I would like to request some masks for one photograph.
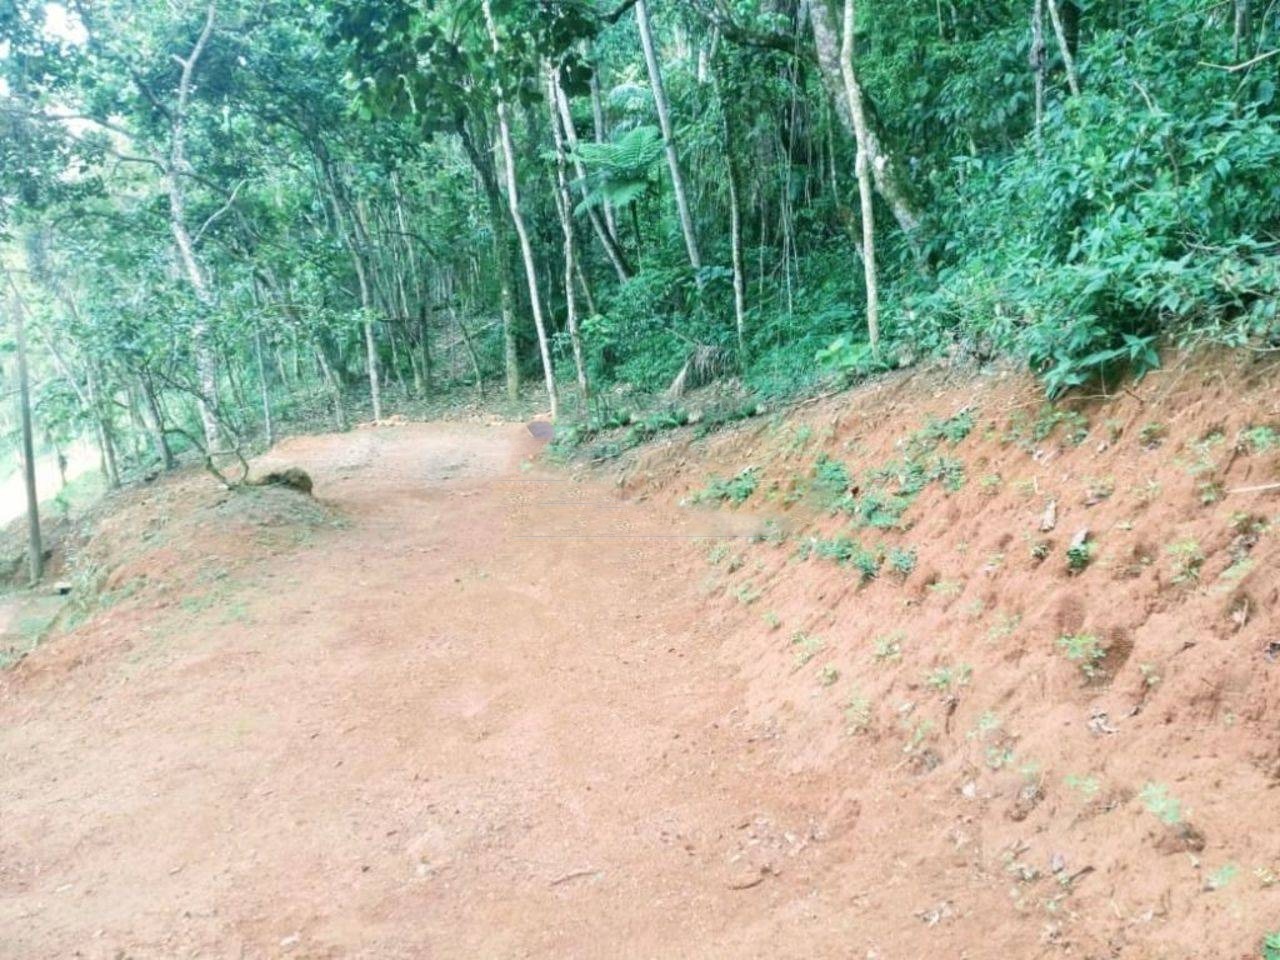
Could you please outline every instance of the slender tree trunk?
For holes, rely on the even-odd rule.
[[[520,374],[515,329],[515,285],[506,225],[507,220],[502,211],[503,200],[489,152],[479,150],[466,124],[459,120],[455,127],[463,147],[480,181],[484,193],[492,231],[492,248],[499,289],[499,303],[502,322],[505,381],[508,400],[515,402],[519,398]]]
[[[630,279],[632,271],[620,247],[612,224],[601,220],[599,211],[594,207],[587,207],[588,217],[617,275],[619,282],[624,283]],[[559,82],[557,70],[551,95],[559,114],[569,149],[572,153],[576,173],[584,196],[588,193],[585,183],[587,176],[584,166],[577,155],[578,140],[567,98]],[[556,119],[553,112],[553,124]]]
[[[783,174],[786,178],[782,182],[779,192],[778,210],[782,239],[780,262],[782,268],[786,295],[787,313],[788,323],[794,319],[794,292],[792,280],[792,252],[794,241],[790,196],[789,169]]]
[[[1058,6],[1057,0],[1047,0],[1048,8],[1055,35],[1063,61],[1069,88],[1072,95],[1078,97],[1081,91],[1074,58],[1063,25]]]
[[[1034,134],[1037,153],[1043,153],[1043,128],[1046,51],[1043,34],[1043,10],[1044,0],[1034,0],[1031,22],[1032,43],[1029,58],[1034,80]]]
[[[1234,0],[1234,20],[1233,45],[1234,59],[1238,62],[1243,58],[1251,57],[1253,53],[1253,40],[1251,7],[1250,0]]]
[[[593,66],[590,79],[590,86],[594,135],[595,141],[598,145],[606,142],[606,125],[600,86],[600,74],[598,61]],[[604,218],[609,234],[617,239],[619,235],[611,203],[606,202],[602,205]],[[572,123],[567,124],[572,129]]]
[[[103,471],[109,486],[113,489],[120,486],[120,480],[113,431],[109,411],[104,405],[98,389],[95,367],[91,359],[87,366],[86,386],[89,399],[99,423]]]
[[[261,328],[255,322],[254,336],[256,360],[259,378],[263,416],[265,439],[268,449],[274,446],[275,442],[274,421],[266,366]]]
[[[403,372],[403,364],[400,358],[396,328],[397,324],[389,325],[386,340],[391,350],[391,370],[403,394],[408,394],[408,389]],[[390,385],[391,373],[387,377],[387,384]]]
[[[472,368],[474,379],[474,384],[478,399],[483,402],[485,398],[482,374],[478,356],[471,337],[460,311],[455,310],[452,276],[447,288],[442,287],[442,293],[447,296],[448,310],[457,327],[469,359]]]
[[[637,0],[635,7],[637,23],[663,139],[679,217],[690,264],[700,288],[703,282],[701,274],[702,261],[682,173],[667,99],[651,30],[649,17],[645,0]]]
[[[598,313],[592,291],[581,265],[581,261],[575,261],[575,270],[579,286],[586,302],[588,313],[590,316],[594,316]]]
[[[822,78],[835,105],[837,115],[848,132],[857,140],[858,134],[846,90],[843,62],[843,44],[834,27],[828,0],[808,0],[808,11]],[[914,248],[919,242],[920,217],[898,177],[897,168],[892,158],[882,147],[874,129],[867,121],[864,113],[862,126],[868,162],[876,190],[888,206],[900,228]]]
[[[520,205],[514,148],[508,119],[507,104],[499,84],[495,81],[496,104],[499,134],[505,166],[508,204],[523,258],[532,312],[535,325],[552,419],[558,418],[558,398],[553,365],[543,314],[538,284],[536,263]],[[482,0],[482,7],[495,58],[501,59],[501,48],[491,6],[490,0]]]
[[[589,401],[590,393],[577,317],[577,304],[574,286],[574,277],[577,260],[572,215],[572,201],[568,184],[564,137],[555,105],[559,88],[558,71],[553,67],[548,70],[549,119],[552,131],[556,157],[557,206],[559,212],[563,236],[564,282],[566,305],[566,321],[570,336],[578,387],[585,413]]]
[[[506,239],[505,231],[499,230],[495,232],[494,245],[499,277],[499,303],[502,322],[504,369],[507,400],[514,402],[519,398],[521,379],[516,331],[516,294],[510,256],[510,249]]]
[[[303,354],[297,326],[292,332],[293,346],[292,364],[293,368],[293,382],[301,385],[303,377]]]
[[[278,339],[273,348],[272,354],[276,370],[287,399],[291,396],[294,390],[298,385],[290,378],[285,358],[285,348]]]
[[[433,378],[432,355],[429,337],[428,309],[426,304],[422,303],[419,308],[421,313],[418,320],[419,334],[419,360],[423,373],[423,396],[429,394],[433,388]]]
[[[130,426],[130,445],[129,458],[134,464],[141,465],[145,464],[151,452],[151,433],[144,412],[143,401],[135,383],[125,382],[125,388]]]
[[[330,397],[336,429],[344,432],[347,428],[347,420],[342,391],[342,385],[332,369],[325,355],[322,345],[317,342],[313,342],[313,349],[323,382]]]
[[[164,419],[149,376],[141,375],[138,380],[143,399],[144,420],[151,435],[156,454],[160,457],[164,471],[175,469],[176,461],[168,442],[164,426]]]
[[[365,259],[366,237],[355,210],[343,202],[337,176],[327,156],[319,156],[329,197],[335,231],[339,234],[351,257],[357,279],[361,312],[361,323],[369,389],[374,422],[382,420],[382,401],[376,338],[373,321],[373,292]],[[344,213],[345,206],[351,222],[348,229]]]
[[[353,215],[353,233],[348,235],[348,242],[357,274],[362,314],[363,335],[373,417],[374,422],[382,420],[382,401],[377,346],[374,328],[371,290],[362,252],[357,247],[359,236],[353,235],[357,229]]]
[[[710,68],[711,80],[721,109],[722,123],[728,174],[727,181],[730,209],[730,238],[733,281],[735,325],[737,340],[739,368],[745,368],[747,360],[745,344],[745,282],[743,260],[740,192],[741,176],[736,139],[729,104],[724,95],[720,64],[713,58]]]
[[[844,5],[841,56],[841,67],[846,96],[854,126],[857,145],[856,168],[861,208],[864,275],[866,290],[866,319],[870,344],[874,352],[879,346],[878,287],[875,242],[872,181],[870,171],[870,155],[869,132],[859,83],[854,68],[854,0],[845,0]]]
[[[112,488],[120,485],[109,427],[105,413],[97,399],[92,370],[92,360],[88,365],[89,369],[86,386],[82,388],[54,339],[46,333],[42,338],[59,372],[71,387],[79,403],[94,425],[95,436],[100,450],[102,474]],[[77,308],[74,300],[64,295],[63,299],[72,315],[78,317]]]
[[[196,68],[213,30],[216,14],[216,1],[208,5],[203,29],[187,59],[177,58],[181,68],[176,106],[172,112],[170,136],[170,151],[164,174],[169,202],[169,225],[183,270],[197,300],[197,315],[192,330],[192,344],[195,356],[198,390],[198,406],[207,448],[211,456],[220,450],[221,440],[216,412],[217,369],[208,326],[213,305],[213,297],[204,270],[197,257],[186,219],[184,179],[189,166],[185,156],[185,134],[186,112]]]
[[[18,412],[21,424],[21,448],[28,530],[28,564],[30,583],[35,584],[42,578],[44,561],[39,512],[39,503],[36,482],[35,461],[28,366],[27,361],[24,309],[15,286],[10,295],[10,311],[14,324],[17,358],[18,386]]]

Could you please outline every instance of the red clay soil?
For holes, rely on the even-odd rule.
[[[205,477],[177,477],[119,506],[80,561],[106,581],[102,608],[0,677],[0,956],[115,958],[837,957],[842,958],[1250,958],[1280,921],[1280,750],[1275,491],[1230,492],[1280,481],[1280,461],[1253,427],[1280,424],[1274,375],[1206,366],[1177,368],[1044,433],[1032,387],[1013,377],[953,385],[918,373],[700,441],[682,432],[602,475],[531,466],[538,445],[521,426],[425,425],[287,441],[261,467],[300,465],[314,476],[319,505],[284,489],[222,493]],[[967,481],[950,493],[931,483],[892,530],[856,528],[817,505],[808,489],[819,452],[846,462],[860,493],[866,471],[902,454],[903,437],[964,407],[974,410],[973,432],[937,449],[964,464]],[[849,535],[875,552],[915,549],[915,570],[862,583],[856,570],[796,548]],[[736,510],[680,506],[712,473],[727,476],[755,466],[760,487]],[[1088,677],[1059,640],[1092,635],[1100,652]],[[1083,572],[1067,570],[1067,542],[1085,526],[1095,547]],[[1054,530],[1040,532],[1049,498],[1056,502]]]

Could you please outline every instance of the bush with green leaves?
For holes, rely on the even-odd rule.
[[[1103,676],[1102,664],[1107,654],[1106,648],[1096,635],[1087,633],[1065,634],[1059,638],[1058,645],[1067,659],[1078,665],[1086,681],[1094,681]]]
[[[813,467],[813,476],[809,487],[821,503],[833,506],[840,504],[848,495],[852,479],[845,463],[822,454],[818,458]]]
[[[694,496],[694,502],[727,502],[737,505],[742,504],[754,494],[759,484],[758,472],[754,466],[743,470],[731,478],[713,477],[705,488]]]
[[[892,547],[886,553],[886,559],[892,571],[900,577],[907,578],[915,569],[918,562],[918,555],[915,548],[905,547]]]
[[[1075,574],[1083,572],[1093,560],[1096,549],[1094,542],[1086,539],[1068,546],[1066,553],[1067,568],[1070,573]]]

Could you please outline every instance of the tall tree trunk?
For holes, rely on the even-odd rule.
[[[342,391],[342,385],[332,368],[327,359],[322,344],[313,340],[313,350],[322,379],[330,398],[336,429],[344,432],[347,428],[347,420]]]
[[[241,435],[252,418],[252,410],[246,396],[241,375],[234,357],[228,349],[225,353],[223,366],[227,373],[228,383],[239,414],[239,423],[232,423],[229,416],[225,418],[234,433]]]
[[[1234,14],[1233,47],[1234,59],[1238,62],[1243,58],[1251,57],[1253,53],[1253,40],[1251,7],[1250,0],[1234,0]]]
[[[455,309],[456,296],[453,288],[454,278],[451,272],[447,276],[448,284],[443,283],[446,277],[442,275],[441,292],[442,296],[446,301],[448,314],[455,322],[462,340],[472,368],[474,379],[474,384],[478,399],[483,402],[485,398],[482,374],[478,356],[471,337],[460,311]]]
[[[865,115],[861,89],[854,68],[854,25],[855,7],[854,0],[845,0],[844,4],[841,61],[842,76],[857,143],[856,168],[861,208],[864,275],[866,290],[866,319],[870,344],[873,351],[879,347],[878,286],[876,261],[872,182],[870,172],[871,154],[867,121]]]
[[[589,400],[589,387],[577,317],[577,306],[574,282],[576,254],[572,215],[572,201],[566,173],[566,160],[564,139],[556,105],[560,88],[558,72],[553,66],[548,71],[549,118],[553,136],[556,158],[557,207],[559,212],[563,236],[564,282],[566,305],[566,320],[570,336],[579,391],[585,413]]]
[[[176,106],[172,112],[170,135],[170,151],[164,174],[169,202],[169,225],[183,270],[197,301],[197,314],[192,330],[192,344],[195,356],[198,391],[198,406],[207,448],[211,456],[220,449],[221,440],[216,412],[217,369],[208,325],[214,301],[204,270],[197,257],[186,219],[184,179],[188,166],[185,155],[185,133],[186,113],[195,71],[213,30],[217,3],[210,1],[201,33],[187,58],[176,58],[181,66]]]
[[[275,442],[274,423],[269,384],[267,374],[267,366],[265,360],[262,334],[260,326],[255,321],[254,334],[254,342],[262,405],[265,439],[268,449],[274,446]]]
[[[139,387],[142,392],[144,420],[152,437],[152,443],[165,471],[175,469],[176,461],[168,442],[162,413],[149,375],[139,375]]]
[[[499,82],[495,80],[496,105],[500,142],[504,159],[508,204],[523,258],[531,308],[535,325],[552,419],[558,418],[558,398],[553,365],[543,314],[533,250],[520,206],[515,154],[508,118],[507,104]],[[482,8],[495,58],[501,61],[501,48],[490,0],[482,0]]]
[[[713,54],[713,61],[710,66],[710,73],[717,99],[720,104],[728,174],[727,180],[730,208],[730,235],[735,325],[737,340],[739,368],[745,368],[747,360],[745,344],[745,282],[743,261],[741,211],[741,172],[737,153],[738,149],[729,104],[724,95],[720,64]]]
[[[352,232],[346,235],[356,269],[361,302],[363,335],[373,417],[374,422],[383,420],[379,363],[373,318],[372,291],[365,261],[365,253],[367,249],[367,236],[361,227],[359,217],[352,211]]]
[[[1081,91],[1074,58],[1063,24],[1058,7],[1057,0],[1047,0],[1050,17],[1063,62],[1071,95],[1078,97]]]
[[[109,486],[113,489],[120,486],[120,479],[113,432],[109,410],[105,405],[98,389],[95,366],[91,358],[87,365],[86,387],[88,396],[100,426],[100,441],[103,471]]]
[[[514,280],[506,224],[508,219],[502,212],[503,201],[489,153],[480,150],[465,123],[458,119],[455,127],[463,147],[477,174],[484,192],[492,231],[492,247],[499,288],[499,302],[503,333],[503,347],[506,393],[510,402],[519,399],[520,375],[515,330],[515,299]]]
[[[1034,134],[1037,153],[1041,153],[1043,149],[1043,128],[1046,50],[1043,35],[1043,8],[1044,0],[1034,0],[1031,23],[1032,40],[1029,58],[1034,80]]]
[[[339,234],[350,255],[357,279],[361,314],[361,324],[370,397],[374,422],[382,420],[382,401],[376,338],[373,322],[373,292],[366,258],[368,243],[357,213],[350,203],[344,202],[337,176],[326,153],[321,150],[318,154],[330,202],[335,231]],[[349,229],[346,221],[350,219]]]
[[[426,302],[419,305],[420,314],[418,319],[419,339],[419,360],[423,373],[423,396],[428,395],[433,388],[433,381],[434,375],[432,361],[432,355],[429,335],[428,310]]]
[[[700,288],[703,282],[701,274],[702,261],[682,173],[667,99],[651,30],[649,17],[645,0],[637,0],[635,7],[637,23],[663,139],[679,217],[690,264]]]
[[[822,78],[836,107],[836,112],[846,130],[857,140],[858,136],[846,91],[843,63],[843,44],[834,27],[828,0],[808,0],[808,11]],[[920,217],[898,177],[897,168],[891,156],[884,150],[874,129],[863,114],[863,131],[868,163],[876,190],[888,206],[900,228],[914,248],[919,242]]]
[[[28,530],[28,564],[30,583],[36,584],[43,575],[43,548],[40,524],[38,495],[36,483],[35,462],[29,379],[26,346],[24,309],[11,276],[8,281],[12,287],[10,295],[10,311],[14,324],[17,358],[18,386],[18,412],[21,424],[21,448]]]
[[[575,261],[575,270],[579,286],[587,305],[588,315],[593,316],[598,314],[595,301],[590,286],[584,273],[580,261]]]
[[[411,306],[403,270],[396,270],[396,279],[401,308],[403,312],[407,343],[414,376],[414,389],[417,396],[425,396],[430,388],[431,373],[427,334],[426,313],[422,310],[422,318],[417,327],[418,343],[414,344],[414,337],[409,333],[411,321],[416,312]],[[403,242],[402,246],[406,263],[420,311],[423,304],[421,280],[411,238],[409,233],[399,175],[393,173],[392,177],[397,225]]]

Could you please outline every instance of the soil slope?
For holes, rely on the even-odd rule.
[[[741,546],[718,542],[705,550],[701,580],[726,657],[746,686],[740,718],[775,738],[780,763],[796,777],[842,777],[839,804],[857,812],[827,889],[862,891],[855,942],[876,956],[1259,958],[1262,938],[1280,930],[1280,629],[1280,380],[1273,357],[1183,358],[1116,395],[1047,407],[1034,383],[1009,373],[977,377],[911,371],[820,403],[806,403],[704,441],[686,429],[614,468],[623,495],[767,520],[765,534]]]

